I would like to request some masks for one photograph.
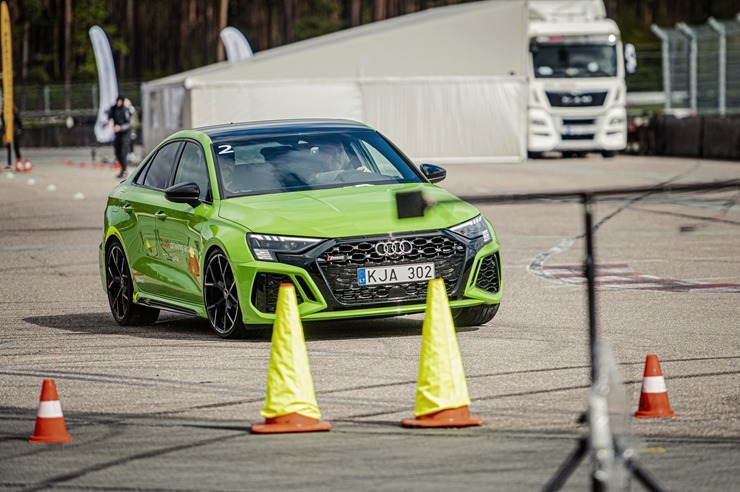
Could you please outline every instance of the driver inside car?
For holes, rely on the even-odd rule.
[[[218,157],[218,161],[221,173],[222,182],[225,189],[230,192],[239,192],[239,187],[236,181],[236,171],[235,154],[232,149],[229,153],[220,153]]]
[[[341,142],[326,142],[313,147],[310,150],[311,155],[316,156],[322,169],[309,179],[308,183],[327,183],[335,181],[343,181],[341,175],[351,172],[372,172],[366,166],[362,165],[355,167],[352,164],[352,160]]]

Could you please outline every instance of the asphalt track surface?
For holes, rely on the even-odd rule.
[[[579,266],[583,260],[581,205],[570,201],[481,207],[497,228],[503,252],[506,296],[498,315],[488,326],[457,331],[474,413],[486,420],[482,428],[413,430],[401,429],[399,421],[413,414],[422,316],[304,325],[319,409],[335,428],[327,433],[261,436],[248,433],[249,424],[261,421],[270,346],[270,330],[261,330],[245,341],[218,340],[204,321],[167,314],[152,327],[122,328],[113,322],[100,281],[97,256],[105,198],[116,181],[112,170],[90,165],[90,149],[27,149],[35,165],[33,173],[0,178],[0,490],[541,490],[588,429],[577,420],[584,411],[590,378],[585,288]],[[636,410],[646,354],[659,355],[676,418],[632,420],[638,459],[668,490],[736,490],[740,475],[740,209],[737,190],[724,192],[626,197],[595,204],[597,266],[601,267],[597,299],[599,335],[610,342],[625,385],[628,413]],[[626,156],[607,159],[595,156],[582,159],[545,159],[516,164],[452,165],[443,186],[460,195],[599,189],[740,178],[740,163]],[[29,445],[43,378],[55,378],[72,444]],[[589,490],[589,462],[585,460],[562,490]]]

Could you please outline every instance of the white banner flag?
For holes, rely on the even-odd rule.
[[[93,46],[99,79],[99,105],[97,118],[94,129],[96,138],[99,143],[108,143],[113,141],[115,137],[114,131],[112,125],[105,125],[107,118],[107,111],[116,101],[118,94],[118,85],[115,66],[113,60],[112,53],[109,41],[103,29],[96,25],[90,28],[89,33]]]
[[[221,39],[225,47],[228,62],[232,62],[249,59],[253,54],[251,47],[245,36],[237,29],[229,26],[223,29],[220,34]]]

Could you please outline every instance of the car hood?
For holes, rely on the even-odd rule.
[[[253,232],[267,234],[314,237],[342,237],[440,229],[456,225],[472,218],[479,214],[475,207],[456,198],[448,192],[432,184],[402,184],[386,186],[367,186],[237,197],[221,201],[219,215],[223,218],[242,225]],[[425,199],[437,202],[437,206],[427,209],[422,218],[397,219],[396,192],[422,189]]]

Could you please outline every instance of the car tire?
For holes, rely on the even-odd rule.
[[[208,255],[203,277],[204,281],[203,290],[204,302],[211,327],[217,335],[223,338],[243,338],[245,334],[245,329],[242,318],[235,278],[231,267],[225,254],[220,250],[216,249]]]
[[[153,324],[158,318],[160,310],[133,302],[133,282],[127,259],[119,240],[112,240],[106,251],[106,288],[111,312],[116,322],[122,326],[137,326]]]
[[[615,157],[616,153],[615,151],[602,151],[601,153],[604,158],[611,158]]]
[[[452,311],[453,320],[456,327],[462,327],[477,326],[485,324],[492,320],[495,316],[499,308],[499,304],[494,304],[492,305],[485,305],[454,309]]]

